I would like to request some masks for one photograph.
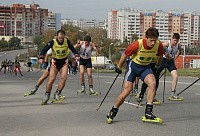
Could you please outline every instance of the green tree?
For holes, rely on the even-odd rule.
[[[53,39],[54,39],[54,38],[56,35],[56,31],[54,30],[46,30],[43,35],[42,38],[42,43],[41,41],[37,42],[41,44],[38,44],[38,46],[39,50],[43,49],[44,46]],[[38,36],[37,38],[39,38]]]
[[[138,38],[137,34],[131,34],[131,35],[130,39],[131,37],[130,42],[131,43],[138,40]]]
[[[8,43],[3,37],[0,41],[0,47],[3,48],[8,47]]]
[[[22,40],[17,37],[13,37],[9,39],[8,43],[9,47],[15,47],[13,48],[17,47],[19,50],[21,42],[21,41]]]
[[[33,38],[33,43],[37,45],[41,45],[42,44],[43,36],[44,35],[38,35]]]

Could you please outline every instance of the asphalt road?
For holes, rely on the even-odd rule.
[[[166,87],[164,103],[162,101],[161,105],[154,105],[154,111],[155,115],[163,119],[163,124],[153,123],[143,123],[140,117],[144,115],[145,105],[140,107],[137,109],[135,105],[137,104],[136,100],[132,97],[129,104],[124,103],[120,108],[120,109],[112,124],[107,124],[106,119],[107,114],[113,105],[117,96],[121,93],[121,88],[124,74],[119,76],[107,97],[98,112],[96,111],[108,90],[116,75],[115,73],[106,74],[101,72],[99,75],[99,83],[97,73],[93,73],[95,91],[99,91],[100,88],[101,95],[97,96],[83,95],[77,95],[76,90],[80,89],[79,75],[69,75],[63,93],[66,97],[62,104],[58,103],[48,103],[48,105],[42,106],[40,104],[44,96],[47,79],[40,87],[37,94],[33,96],[24,97],[23,94],[29,92],[37,82],[43,71],[36,73],[37,70],[28,73],[26,68],[22,66],[22,72],[24,77],[8,73],[4,74],[0,71],[0,135],[3,136],[101,136],[134,136],[132,135],[141,136],[176,136],[199,136],[200,132],[200,107],[199,109],[200,101],[200,82],[198,82],[179,96],[185,97],[183,101],[170,101],[166,99],[170,95],[171,81],[171,77],[166,77]],[[198,78],[191,77],[179,77],[177,88],[178,93]],[[160,81],[160,85],[157,94],[156,98],[163,101],[163,77]],[[58,80],[56,80],[53,86],[51,97],[52,99],[58,83]],[[7,57],[0,53],[0,60],[10,57],[9,53],[7,51]],[[86,75],[86,88],[88,91],[87,77]],[[142,81],[139,82],[139,89],[140,89]],[[129,96],[126,101],[130,98]],[[10,52],[12,54],[16,53]]]

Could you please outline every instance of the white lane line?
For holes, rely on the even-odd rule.
[[[54,86],[58,86],[59,85],[53,84]]]
[[[10,83],[21,82],[25,82],[23,81],[0,81],[0,83]]]
[[[108,84],[114,83],[112,82],[105,82]]]
[[[191,83],[181,82],[177,82],[177,84],[188,84],[189,85],[193,83]],[[172,83],[172,81],[166,81],[164,82],[171,83]],[[194,85],[200,85],[199,83],[195,83]],[[159,82],[163,82],[165,81],[161,81]]]
[[[132,105],[137,107],[139,105],[137,104],[136,104],[124,101],[125,105],[126,104]],[[138,107],[142,107],[144,106],[140,106]]]
[[[195,93],[196,95],[200,95],[200,93]]]

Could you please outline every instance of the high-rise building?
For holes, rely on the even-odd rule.
[[[179,33],[181,37],[180,40],[181,43],[190,47],[194,47],[200,44],[200,12],[181,12],[176,10],[172,10],[168,12],[165,12],[161,10],[139,10],[128,8],[124,8],[122,9],[108,12],[108,29],[107,34],[108,38],[114,39],[118,39],[122,41],[126,39],[130,40],[131,42],[131,34],[137,34],[138,38],[144,38],[146,30],[150,27],[154,27],[158,29],[160,34],[159,39],[159,40],[163,41],[170,40],[173,33]]]
[[[13,36],[21,38],[21,42],[24,44],[29,43],[33,42],[32,41],[33,36],[40,35],[42,35],[44,31],[48,29],[48,9],[44,9],[40,8],[38,4],[25,5],[21,4],[14,4],[11,6],[0,6],[0,39],[3,38],[8,39]]]
[[[61,13],[55,13],[49,12],[48,15],[48,29],[51,30],[57,30],[61,29]]]

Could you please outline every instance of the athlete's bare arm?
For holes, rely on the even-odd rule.
[[[182,46],[180,42],[179,44],[179,50],[177,52],[175,56],[175,61],[181,53],[182,51]]]
[[[118,66],[119,68],[123,68],[122,67],[126,59],[127,55],[125,53],[121,56]]]

